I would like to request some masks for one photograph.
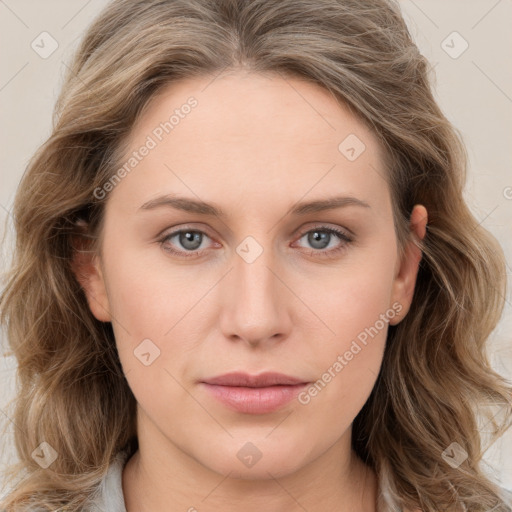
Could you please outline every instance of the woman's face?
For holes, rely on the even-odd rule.
[[[272,78],[240,72],[216,78],[189,79],[170,85],[152,100],[132,131],[122,172],[96,194],[109,191],[102,234],[102,251],[83,284],[95,317],[113,324],[119,355],[129,384],[138,402],[139,443],[163,461],[176,455],[215,472],[255,478],[289,474],[336,450],[344,454],[350,443],[351,424],[369,396],[381,367],[388,325],[398,323],[408,311],[420,256],[413,245],[399,262],[393,221],[390,191],[384,178],[383,154],[375,136],[322,88],[296,79]],[[222,380],[216,385],[204,382],[235,371],[255,376],[272,371],[295,379],[296,386],[285,380],[250,382]],[[421,205],[413,212],[419,237],[427,218]]]

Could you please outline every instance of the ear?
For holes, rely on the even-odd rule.
[[[84,234],[74,236],[72,244],[73,246],[72,270],[78,282],[84,291],[87,299],[90,310],[96,319],[103,322],[107,322],[111,321],[110,309],[103,275],[100,264],[100,257],[95,251],[91,250],[91,243]]]
[[[397,315],[388,322],[392,325],[399,323],[405,316],[409,310],[411,305],[414,292],[419,265],[422,258],[422,253],[412,239],[407,241],[404,253],[402,258],[398,265],[397,272],[393,283],[392,300],[392,304],[397,303],[403,305],[399,315]],[[426,227],[428,219],[428,214],[426,208],[422,205],[415,205],[411,214],[409,227],[413,239],[415,238],[422,240],[426,233]]]

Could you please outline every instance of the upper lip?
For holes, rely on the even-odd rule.
[[[273,372],[267,372],[256,375],[252,375],[241,372],[233,372],[207,379],[201,382],[214,385],[248,387],[265,387],[279,385],[294,385],[307,383],[304,380],[279,373]]]

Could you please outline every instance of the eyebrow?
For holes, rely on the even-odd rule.
[[[151,210],[162,207],[166,207],[184,211],[203,215],[216,216],[224,218],[228,215],[219,207],[209,203],[190,198],[168,195],[164,195],[148,201],[141,206],[138,210]],[[288,213],[296,216],[300,216],[339,208],[349,206],[358,206],[366,208],[371,208],[368,203],[353,196],[340,196],[323,199],[307,202],[298,203],[291,208]]]

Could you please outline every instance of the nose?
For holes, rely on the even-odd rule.
[[[243,341],[254,347],[276,343],[288,337],[292,324],[291,314],[289,309],[292,299],[291,293],[283,282],[285,279],[275,262],[270,249],[264,249],[262,253],[253,261],[244,258],[237,253],[233,254],[233,268],[221,283],[222,308],[220,314],[220,327],[226,338],[235,341]]]

